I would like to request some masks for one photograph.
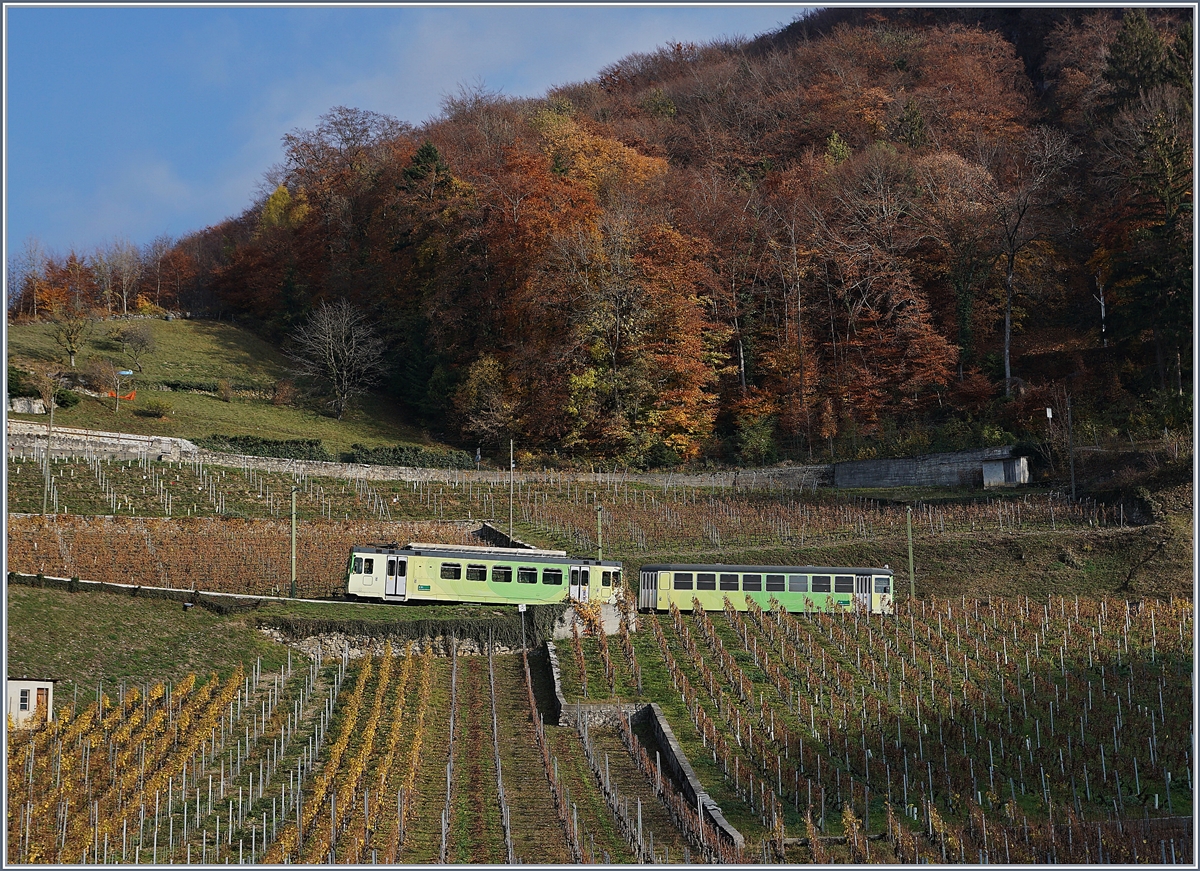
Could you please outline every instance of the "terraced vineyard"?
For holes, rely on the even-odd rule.
[[[644,618],[647,630],[638,634],[642,672],[669,675],[669,687],[655,692],[701,779],[752,845],[751,856],[800,861],[884,859],[897,862],[1086,862],[1191,861],[1191,676],[1194,626],[1192,604],[1048,598],[1037,601],[938,600],[905,604],[894,618],[857,614],[790,615],[775,611],[679,613]],[[582,700],[585,673],[591,701],[608,694],[604,680],[596,680],[600,646],[591,638],[561,648],[563,678],[570,698]]]
[[[919,548],[938,569],[927,590],[1007,579],[1040,595],[903,599],[896,615],[676,612],[627,618],[611,637],[588,631],[557,643],[563,689],[570,704],[659,703],[702,785],[747,842],[738,855],[660,771],[652,735],[627,719],[549,725],[541,656],[480,656],[436,657],[409,646],[364,659],[296,660],[274,672],[251,668],[222,677],[197,675],[171,684],[112,685],[35,733],[13,731],[9,738],[8,859],[14,862],[624,863],[705,861],[1094,862],[1191,862],[1193,604],[1167,597],[1187,584],[1155,563],[1155,599],[1066,595],[1065,590],[1128,587],[1146,561],[1168,553],[1174,567],[1191,543],[1125,527],[1120,509],[1033,495],[917,508]],[[442,482],[366,482],[183,464],[59,460],[47,469],[31,459],[9,458],[10,508],[36,514],[45,495],[53,516],[8,516],[8,566],[16,571],[187,589],[273,594],[287,587],[290,489],[298,486],[300,595],[336,593],[351,542],[422,539],[475,544],[467,518],[505,516],[508,492],[494,480],[467,471]],[[876,559],[903,548],[900,508],[837,495],[598,483],[547,474],[517,482],[514,510],[520,535],[585,554],[595,546],[596,505],[602,505],[605,553],[627,561],[627,577],[650,559]]]
[[[407,648],[357,660],[326,660],[272,675],[238,673],[226,681],[188,679],[175,686],[125,687],[74,713],[65,707],[48,727],[9,732],[9,861],[64,863],[320,863],[495,863],[630,862],[634,856],[588,764],[577,733],[539,723],[521,656],[444,657]],[[646,831],[657,829],[661,855],[679,842],[679,833],[646,803]],[[618,756],[610,741],[607,748],[623,790],[647,790]]]

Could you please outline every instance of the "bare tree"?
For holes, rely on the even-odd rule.
[[[155,306],[161,306],[161,294],[163,274],[166,259],[174,243],[169,235],[163,234],[152,240],[145,248],[143,260],[149,273],[153,280],[155,289]]]
[[[994,181],[985,194],[987,204],[998,229],[999,259],[1002,265],[1005,296],[1004,343],[1005,395],[1012,393],[1011,346],[1013,300],[1017,293],[1016,280],[1018,262],[1033,243],[1048,236],[1055,221],[1062,216],[1057,207],[1064,191],[1058,183],[1062,174],[1078,155],[1066,134],[1048,127],[1038,127],[1029,131],[1024,140],[1011,149],[1000,149],[991,157]]]
[[[73,300],[69,305],[54,309],[52,313],[53,330],[52,335],[55,342],[68,356],[71,369],[76,367],[76,356],[82,349],[84,341],[91,331],[93,322],[91,316],[84,311],[78,300]]]
[[[323,302],[291,336],[294,346],[288,356],[296,365],[296,373],[313,379],[327,388],[331,396],[329,405],[340,421],[351,401],[376,383],[386,369],[383,358],[384,345],[365,313],[342,298],[332,304]]]
[[[100,298],[104,304],[106,316],[111,316],[112,308],[115,266],[110,252],[102,248],[98,248],[93,254],[88,257],[88,261]]]
[[[23,302],[28,302],[30,309],[29,313],[32,318],[38,317],[38,291],[44,282],[47,256],[43,247],[37,238],[30,236],[25,241],[20,251],[10,262],[9,272],[11,279],[10,287],[15,291],[14,298],[9,300],[9,306]]]
[[[50,489],[50,456],[52,444],[55,397],[58,387],[54,373],[48,370],[39,370],[34,372],[31,381],[33,386],[37,391],[48,413],[47,445],[43,461],[44,482],[42,508],[42,515],[47,514],[48,500]]]
[[[124,239],[115,243],[109,253],[113,271],[114,287],[121,300],[123,314],[128,314],[129,304],[132,295],[136,301],[136,290],[143,271],[142,255],[134,244]]]
[[[121,384],[121,371],[117,364],[110,359],[93,356],[89,360],[86,375],[91,386],[102,394],[111,394],[114,399],[114,412],[119,411]]]
[[[122,328],[120,336],[124,352],[133,362],[138,372],[143,371],[141,362],[141,358],[154,352],[156,347],[152,329],[149,323],[143,321],[130,324]]]

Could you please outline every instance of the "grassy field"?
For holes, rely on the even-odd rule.
[[[400,444],[429,444],[427,437],[404,421],[390,399],[370,393],[340,421],[319,409],[272,404],[272,392],[278,382],[289,378],[289,361],[275,348],[244,329],[228,323],[209,321],[146,319],[153,332],[156,349],[141,360],[143,368],[128,380],[137,397],[114,410],[113,400],[84,396],[79,405],[55,411],[56,426],[190,438],[214,435],[250,435],[273,439],[320,439],[334,455],[357,442],[371,447]],[[51,324],[10,325],[7,329],[10,364],[52,365],[65,374],[71,371],[60,349],[53,342]],[[108,324],[98,321],[77,361],[76,372],[84,372],[91,357],[110,359],[127,369],[137,369],[121,352],[119,345],[107,337]],[[215,391],[199,392],[160,389],[164,382],[211,384],[227,380],[234,393],[226,402]],[[161,419],[137,415],[151,400],[169,403],[171,412]],[[14,419],[45,423],[45,415],[13,415]]]
[[[287,648],[268,639],[244,618],[218,615],[197,607],[185,611],[180,603],[84,591],[74,593],[16,585],[7,585],[7,651],[9,675],[56,680],[56,704],[70,704],[77,690],[84,697],[94,696],[97,685],[102,683],[108,693],[123,681],[132,685],[161,680],[179,681],[188,674],[228,676],[239,664],[248,669],[262,656],[263,667],[271,671],[287,660]]]

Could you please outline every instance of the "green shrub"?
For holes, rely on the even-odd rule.
[[[142,404],[134,409],[134,414],[142,417],[158,419],[164,418],[170,414],[173,410],[173,406],[164,400],[156,399],[151,399]]]
[[[66,388],[58,387],[55,392],[54,401],[57,407],[64,408],[72,408],[80,402],[82,397],[77,393]]]
[[[28,380],[28,373],[10,364],[8,368],[8,374],[7,393],[9,397],[38,397],[39,393]]]
[[[198,446],[209,450],[246,455],[277,458],[325,461],[331,461],[335,459],[322,445],[320,439],[277,440],[245,435],[237,436],[215,434],[209,437],[193,439]]]

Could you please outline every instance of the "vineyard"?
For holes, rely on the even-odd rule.
[[[667,809],[674,793],[639,774],[632,736],[594,738],[543,724],[524,655],[438,657],[407,647],[360,659],[318,658],[305,668],[290,661],[275,674],[239,671],[226,680],[191,676],[175,685],[124,686],[77,711],[65,706],[48,726],[9,732],[8,860],[27,863],[262,863],[611,862],[687,858],[687,839]]]
[[[290,591],[290,525],[287,521],[198,518],[183,519],[66,516],[53,518],[9,517],[8,558],[10,570],[116,583],[218,592],[287,596]],[[327,596],[344,593],[345,560],[351,546],[377,542],[404,542],[435,537],[438,541],[461,544],[479,544],[470,533],[477,525],[434,522],[394,521],[306,521],[297,525],[297,596]]]
[[[626,715],[562,728],[549,722],[542,655],[437,656],[394,638],[393,649],[352,661],[338,651],[265,670],[249,656],[241,670],[160,683],[108,681],[59,710],[50,726],[9,733],[8,859],[18,863],[428,863],[833,862],[960,863],[1191,862],[1194,606],[1170,594],[1186,591],[1191,541],[1154,541],[1167,524],[1132,528],[1122,507],[1025,493],[913,506],[920,599],[901,598],[895,615],[680,611],[621,617],[616,634],[603,635],[593,614],[556,648],[568,703],[660,705],[702,785],[746,842],[739,853],[665,774],[654,738]],[[509,487],[470,471],[415,483],[325,478],[202,464],[9,457],[8,566],[12,571],[192,590],[287,595],[290,578],[291,498],[297,501],[297,594],[320,597],[339,593],[351,543],[421,540],[473,544],[477,518],[506,518]],[[513,514],[520,536],[582,554],[595,553],[599,515],[605,555],[625,560],[628,578],[652,559],[892,561],[903,592],[906,507],[832,492],[675,486],[530,473],[513,485]],[[946,588],[990,591],[991,599],[928,595]],[[1152,598],[1135,573],[1151,559]]]
[[[905,603],[895,617],[843,614],[790,615],[774,611],[679,612],[651,617],[637,639],[640,671],[667,674],[665,691],[656,692],[702,781],[765,861],[1014,862],[1191,862],[1193,609],[1190,603],[1044,597],[1039,600],[940,600]],[[633,671],[594,637],[560,647],[563,679],[570,699],[635,698]]]
[[[272,594],[290,582],[290,515],[293,487],[297,501],[297,574],[303,595],[327,595],[339,588],[350,543],[409,540],[417,532],[452,543],[467,543],[474,518],[503,518],[509,513],[508,488],[485,473],[455,472],[442,481],[374,481],[330,478],[183,462],[107,461],[98,458],[50,461],[14,456],[8,462],[10,519],[9,554],[11,570],[190,589]],[[817,561],[905,564],[908,514],[905,506],[826,492],[687,487],[624,482],[616,475],[601,483],[564,474],[526,474],[513,488],[512,514],[523,533],[580,555],[597,552],[597,505],[607,554],[637,562],[688,557],[690,561]],[[1023,593],[1021,578],[1038,571],[1056,592],[1085,592],[1099,582],[1111,590],[1133,578],[1147,558],[1190,563],[1190,542],[1170,541],[1166,550],[1128,523],[1124,507],[1083,500],[1072,502],[1055,493],[1028,494],[913,506],[912,523],[923,590],[949,592],[986,566],[995,592]],[[1157,595],[1187,592],[1184,580],[1169,572],[1161,577]]]

